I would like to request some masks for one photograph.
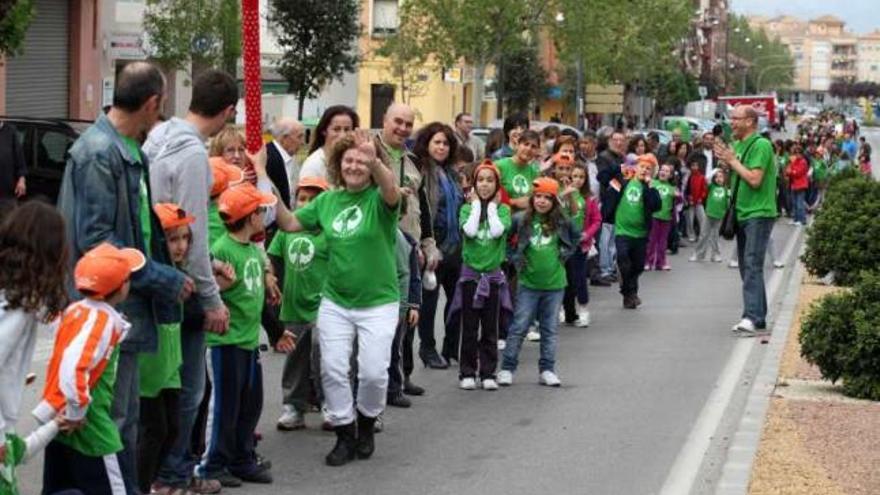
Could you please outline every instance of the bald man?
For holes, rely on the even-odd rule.
[[[291,184],[298,183],[299,167],[294,158],[305,141],[305,127],[295,119],[283,117],[275,121],[269,129],[274,139],[267,147],[267,174],[279,192],[282,200],[289,209],[291,205]]]

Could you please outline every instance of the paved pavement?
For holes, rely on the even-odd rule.
[[[643,275],[641,295],[645,303],[638,311],[623,311],[617,289],[591,287],[593,325],[587,329],[561,328],[557,364],[564,387],[554,390],[537,385],[537,344],[525,344],[515,386],[495,392],[462,391],[457,388],[457,370],[438,371],[418,369],[413,381],[428,388],[428,395],[415,399],[411,410],[389,409],[386,413],[386,431],[377,437],[377,452],[373,458],[340,468],[325,467],[323,457],[333,444],[333,434],[320,432],[318,415],[310,415],[307,431],[280,433],[273,428],[280,406],[280,374],[283,357],[272,353],[264,355],[266,394],[261,428],[264,438],[258,450],[274,463],[275,485],[224,490],[229,493],[390,494],[495,494],[574,493],[637,495],[658,492],[737,342],[728,328],[741,316],[739,273],[719,263],[687,263],[692,249],[685,248],[671,258],[672,272],[650,272]],[[37,458],[21,472],[23,493],[38,493],[42,460]],[[781,221],[773,231],[778,249],[782,249],[793,230]],[[34,405],[40,385],[29,388],[25,402],[26,412]],[[45,353],[39,350],[34,370],[43,375]],[[33,424],[27,416],[18,425],[22,432]],[[49,340],[43,337],[38,347],[44,350]],[[726,256],[732,247],[728,244],[722,249]]]

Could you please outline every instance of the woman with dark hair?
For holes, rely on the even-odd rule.
[[[505,118],[503,125],[503,131],[504,143],[500,149],[495,152],[492,156],[493,161],[512,156],[520,134],[524,131],[528,130],[530,126],[530,121],[528,115],[523,113],[516,113]]]
[[[349,107],[342,105],[330,106],[325,110],[315,129],[309,151],[309,155],[304,162],[299,174],[300,178],[316,176],[326,179],[326,166],[327,158],[336,141],[359,127],[359,118],[356,112]]]
[[[435,122],[427,125],[418,133],[413,150],[416,163],[423,177],[423,189],[421,213],[422,237],[433,237],[442,257],[435,270],[439,287],[423,288],[421,312],[419,327],[420,346],[419,355],[425,365],[434,369],[446,369],[450,359],[458,359],[458,324],[453,320],[446,321],[446,330],[442,350],[442,357],[437,353],[434,335],[434,324],[441,285],[446,295],[446,315],[452,300],[461,269],[461,238],[459,224],[459,211],[463,201],[459,178],[454,169],[457,144],[453,130],[446,124]]]
[[[502,129],[492,129],[487,136],[486,141],[485,153],[487,157],[491,157],[494,153],[501,149],[504,144],[504,133]]]
[[[638,156],[640,156],[650,152],[650,148],[646,139],[643,134],[634,134],[630,139],[628,144],[628,148],[627,153],[633,153]]]

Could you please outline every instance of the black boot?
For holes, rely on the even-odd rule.
[[[357,457],[360,459],[368,459],[374,453],[374,426],[376,422],[376,418],[366,416],[358,411],[357,426],[358,424],[358,433],[356,447]]]
[[[403,393],[409,395],[416,396],[420,396],[425,394],[425,390],[424,388],[414,384],[407,377],[404,382]]]
[[[432,369],[448,369],[449,365],[447,361],[442,358],[437,352],[438,351],[432,349],[427,351],[420,351],[419,355],[422,360],[425,367]]]
[[[325,458],[327,466],[342,466],[355,458],[356,443],[355,424],[350,422],[350,424],[337,426],[333,428],[337,437],[337,441],[332,451]]]

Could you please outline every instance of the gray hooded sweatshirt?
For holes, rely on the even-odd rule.
[[[212,177],[204,138],[190,122],[174,117],[152,129],[142,149],[148,155],[150,167],[150,178],[153,203],[175,203],[196,219],[192,227],[192,239],[185,268],[188,275],[193,278],[200,301],[205,309],[214,309],[222,304],[218,287],[213,276],[208,238],[207,219]]]

